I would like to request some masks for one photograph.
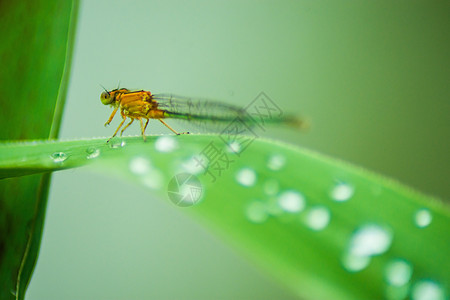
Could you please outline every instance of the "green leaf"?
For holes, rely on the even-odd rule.
[[[238,137],[240,152],[234,153],[217,135],[150,136],[145,144],[139,137],[113,139],[108,145],[104,139],[57,142],[8,143],[0,145],[0,175],[4,177],[58,170],[89,164],[90,168],[116,175],[146,187],[152,192],[168,200],[167,188],[171,193],[173,202],[180,206],[189,206],[200,193],[195,184],[178,186],[174,178],[181,179],[177,174],[188,173],[199,179],[202,189],[200,202],[183,210],[199,219],[300,296],[307,299],[402,299],[423,293],[434,293],[444,299],[448,295],[450,278],[450,263],[447,257],[450,252],[450,209],[436,199],[421,194],[394,181],[353,166],[304,149],[262,139],[251,140],[247,137]],[[200,165],[208,163],[208,159],[215,159],[206,170]],[[188,197],[182,201],[180,194]]]
[[[34,1],[0,1],[0,26],[3,30],[0,46],[0,56],[2,60],[2,72],[0,72],[0,81],[2,85],[2,108],[0,112],[0,139],[44,139],[57,137],[64,103],[70,69],[70,61],[78,1],[52,1],[36,0]],[[50,179],[50,174],[41,174],[15,178],[11,178],[0,181],[0,299],[23,299],[29,281],[37,258],[41,236]]]

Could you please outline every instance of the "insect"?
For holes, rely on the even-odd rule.
[[[186,133],[178,133],[161,119],[168,117],[167,112],[158,108],[158,102],[155,101],[151,92],[142,90],[138,91],[132,91],[122,88],[109,91],[106,90],[101,93],[101,102],[105,105],[110,105],[114,107],[114,110],[105,124],[107,127],[111,122],[119,108],[122,117],[122,121],[111,138],[106,142],[108,142],[114,137],[115,137],[127,118],[132,119],[121,131],[120,135],[133,123],[135,119],[139,120],[141,127],[141,131],[144,141],[146,140],[145,131],[150,119],[157,119],[177,135]],[[142,119],[146,119],[145,126]]]
[[[164,119],[170,118],[186,120],[190,122],[203,124],[208,128],[226,123],[230,123],[237,118],[246,126],[251,126],[259,122],[253,118],[243,109],[229,104],[205,100],[194,100],[190,98],[168,94],[154,94],[144,90],[132,91],[125,88],[119,88],[109,91],[105,89],[100,96],[101,102],[105,105],[111,105],[114,109],[104,126],[106,126],[110,124],[119,108],[122,120],[113,135],[107,142],[117,135],[118,132],[128,118],[132,120],[121,130],[120,135],[137,119],[140,123],[141,131],[144,141],[146,141],[145,131],[150,119],[156,119],[177,135],[190,133],[184,132],[179,133],[166,123]],[[275,123],[283,123],[297,127],[304,127],[305,122],[295,117],[290,116],[284,117],[261,117],[259,121]],[[146,120],[145,125],[142,120]]]

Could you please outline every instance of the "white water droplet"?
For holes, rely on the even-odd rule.
[[[427,227],[432,221],[432,216],[429,210],[424,208],[422,209],[420,209],[415,213],[414,220],[417,227],[422,228]]]
[[[280,154],[275,154],[270,157],[268,162],[267,165],[268,168],[274,171],[280,170],[285,164],[286,160],[284,156]]]
[[[200,161],[200,158],[196,156],[192,156],[194,157],[189,158],[181,163],[182,168],[183,169],[179,171],[184,171],[195,175],[200,173],[204,171],[205,169],[202,165],[202,163],[204,162]]]
[[[394,286],[402,286],[408,283],[411,278],[412,274],[412,265],[405,260],[401,259],[395,259],[386,266],[385,275],[387,283]]]
[[[318,231],[325,229],[328,225],[330,221],[331,217],[329,209],[323,206],[317,206],[312,208],[307,212],[306,219],[306,223],[309,228],[313,230]]]
[[[120,138],[114,137],[116,138],[111,139],[109,143],[110,147],[110,148],[115,149],[121,148],[125,146],[126,144],[126,142]]]
[[[50,156],[54,163],[62,163],[68,159],[68,155],[64,152],[55,152]]]
[[[431,280],[421,280],[414,285],[412,291],[412,299],[415,300],[444,300],[446,297],[442,286],[439,284]]]
[[[332,189],[331,194],[331,198],[336,201],[341,202],[349,200],[353,195],[354,193],[354,188],[348,184],[344,183],[339,183]]]
[[[178,143],[176,139],[174,137],[170,136],[162,136],[158,138],[155,143],[155,149],[160,152],[164,152],[166,153],[171,152],[178,148]]]
[[[298,192],[293,190],[288,190],[290,191],[283,192],[278,198],[278,203],[281,208],[286,212],[295,213],[299,212],[304,209],[305,205],[305,200],[303,196],[303,195]]]
[[[229,152],[239,154],[241,150],[241,144],[239,142],[235,141],[232,142],[228,144],[228,148]]]
[[[256,175],[255,171],[249,168],[242,168],[236,175],[236,180],[243,186],[249,187],[253,186],[256,182]]]
[[[342,261],[344,267],[347,271],[352,272],[356,272],[360,271],[364,269],[370,264],[371,258],[370,256],[358,256],[352,255],[347,253],[344,257]]]
[[[392,233],[387,229],[375,224],[368,224],[361,227],[354,232],[350,239],[348,249],[343,258],[343,265],[348,271],[355,272],[359,271],[367,267],[372,256],[379,255],[386,252],[389,248],[392,242]]]
[[[142,157],[135,157],[133,158],[132,158],[129,164],[130,171],[134,174],[139,175],[144,175],[148,173],[150,171],[151,167],[150,161],[146,158]]]
[[[350,247],[349,251],[352,255],[359,256],[372,256],[381,254],[387,251],[391,245],[392,239],[392,234],[384,228],[378,225],[374,224],[369,224],[360,228],[355,232],[351,238],[350,243]]]
[[[94,147],[90,147],[86,149],[87,156],[85,157],[88,159],[93,159],[99,157],[100,153],[100,149]]]
[[[246,211],[246,215],[249,221],[255,223],[262,223],[267,220],[269,216],[266,210],[265,204],[260,201],[253,201],[247,206]]]
[[[154,168],[150,168],[147,173],[140,178],[142,183],[147,187],[153,189],[157,190],[162,188],[163,178],[161,172]]]

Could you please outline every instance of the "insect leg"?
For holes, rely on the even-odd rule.
[[[119,125],[112,137],[107,140],[107,144],[113,137],[115,137],[119,130],[122,126],[126,119],[126,116]]]
[[[179,133],[177,132],[166,123],[161,119],[158,120],[161,122],[168,128],[177,135],[184,134],[189,134],[189,132],[185,132]]]
[[[149,120],[148,118],[144,127],[144,131],[145,131],[149,122]]]
[[[133,117],[130,122],[121,130],[120,136],[122,136],[123,132],[127,129],[125,128],[128,128],[134,121]]]
[[[143,138],[144,142],[146,141],[145,130],[143,123],[142,118],[139,118],[140,123],[141,127],[141,131]]]
[[[104,125],[105,126],[109,125],[113,119],[119,107],[118,105],[113,111],[108,120]]]

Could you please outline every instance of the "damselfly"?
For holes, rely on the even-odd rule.
[[[207,128],[210,126],[229,123],[237,120],[245,126],[251,127],[257,124],[284,124],[300,128],[304,128],[306,124],[304,121],[294,116],[273,115],[269,114],[263,114],[253,115],[245,109],[239,107],[224,103],[206,100],[200,100],[167,94],[157,94],[153,95],[151,92],[142,90],[132,91],[125,88],[120,88],[109,91],[105,90],[101,95],[101,102],[105,105],[111,105],[114,109],[105,125],[106,126],[110,124],[119,108],[122,118],[122,120],[112,137],[108,141],[115,137],[128,117],[131,121],[121,130],[120,135],[137,119],[140,123],[141,131],[144,141],[146,140],[145,131],[150,119],[157,119],[168,128],[177,135],[186,134],[190,132],[177,132],[163,120],[169,118],[180,119],[195,123],[202,123]],[[144,126],[143,119],[147,120]]]

